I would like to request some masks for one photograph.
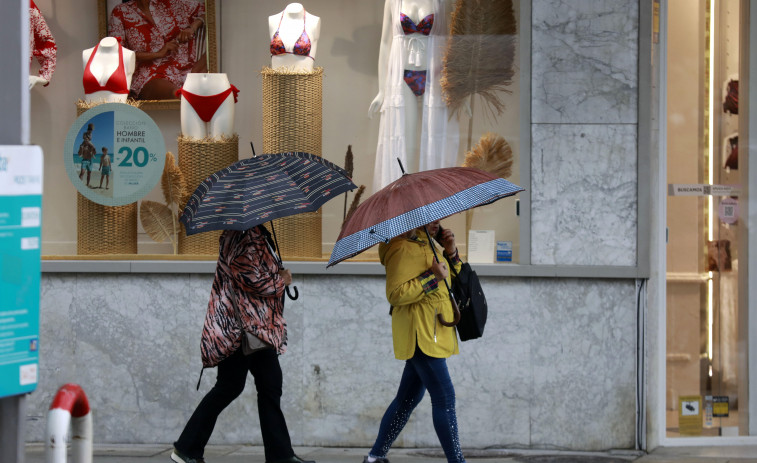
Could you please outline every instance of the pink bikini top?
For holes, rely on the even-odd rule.
[[[83,85],[85,94],[91,94],[100,91],[106,91],[118,94],[128,94],[129,91],[123,57],[123,49],[118,39],[118,48],[119,64],[117,68],[107,81],[105,85],[100,85],[99,81],[92,73],[90,69],[91,63],[96,54],[99,47],[99,42],[94,48],[85,67],[83,75]]]
[[[287,51],[279,34],[280,27],[284,13],[282,12],[279,25],[270,43],[270,52],[272,56],[284,54],[292,54],[300,56],[305,56],[313,58],[309,56],[311,49],[311,43],[306,31],[305,24],[305,17],[303,17],[303,32],[295,44],[291,52]]]

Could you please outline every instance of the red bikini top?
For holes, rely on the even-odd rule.
[[[303,21],[303,32],[295,44],[292,52],[287,51],[279,34],[280,26],[285,12],[282,12],[279,25],[270,43],[270,52],[272,56],[284,54],[291,54],[310,57],[309,55],[311,50],[311,43],[306,31],[305,22],[305,18],[306,12],[304,12]]]
[[[118,46],[119,64],[117,68],[109,78],[105,85],[100,85],[99,81],[92,73],[90,69],[91,63],[96,54],[99,47],[99,42],[94,48],[85,67],[83,75],[83,85],[85,94],[91,94],[100,91],[106,91],[118,94],[129,94],[123,56],[123,48],[118,39]]]

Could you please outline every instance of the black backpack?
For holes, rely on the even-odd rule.
[[[487,302],[478,277],[476,273],[467,262],[464,262],[460,271],[452,281],[452,285],[451,289],[457,303],[461,316],[460,320],[456,327],[461,341],[465,341],[478,338],[482,336],[487,318],[488,310]],[[454,273],[454,266],[450,263]]]

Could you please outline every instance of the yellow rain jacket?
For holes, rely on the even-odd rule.
[[[459,352],[455,327],[444,327],[438,320],[436,314],[441,313],[445,321],[453,321],[453,311],[448,292],[443,282],[436,280],[433,274],[428,271],[432,264],[433,254],[425,236],[414,239],[398,237],[386,244],[379,244],[379,257],[386,270],[386,298],[393,307],[392,316],[393,343],[395,356],[398,360],[407,360],[414,355],[416,343],[426,355],[438,358],[446,358]],[[435,244],[439,258],[443,259],[442,249]],[[461,269],[461,261],[455,264],[455,272]],[[452,269],[446,283],[451,281]]]

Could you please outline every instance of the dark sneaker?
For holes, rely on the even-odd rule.
[[[203,458],[199,458],[199,459],[188,457],[184,455],[175,448],[170,457],[173,462],[178,463],[206,463]]]
[[[388,459],[384,457],[377,457],[374,463],[390,463]],[[363,463],[369,463],[368,456],[364,457]]]

